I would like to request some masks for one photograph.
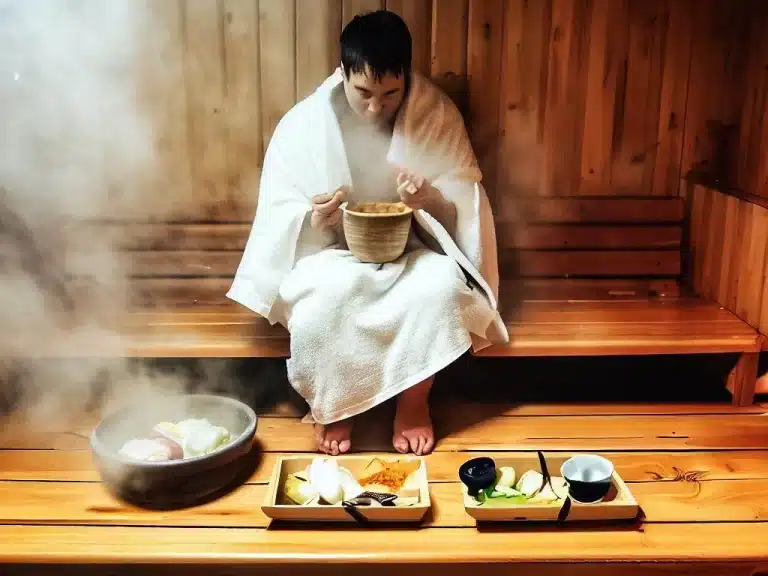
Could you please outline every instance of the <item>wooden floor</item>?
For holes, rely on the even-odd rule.
[[[449,568],[496,574],[648,574],[755,574],[768,571],[768,415],[764,404],[738,408],[726,403],[674,404],[563,404],[529,405],[437,403],[433,412],[440,443],[428,463],[433,510],[422,527],[384,529],[272,526],[259,509],[277,455],[313,450],[312,428],[293,416],[263,416],[256,433],[261,456],[248,482],[216,500],[193,508],[159,512],[138,509],[121,503],[105,492],[93,467],[87,441],[90,425],[86,420],[61,430],[37,429],[33,435],[11,418],[3,423],[0,444],[0,562],[26,565],[0,567],[0,573],[44,573],[40,564],[88,564],[93,574],[102,574],[142,563],[141,574],[168,563],[184,563],[183,573],[271,573],[338,573],[342,564],[366,565],[366,574],[394,573],[444,574]],[[611,458],[640,504],[642,518],[635,523],[567,526],[478,526],[462,509],[457,471],[463,461],[476,454],[539,449],[546,451],[594,450]],[[389,451],[391,406],[376,409],[358,425],[355,441],[359,451]]]

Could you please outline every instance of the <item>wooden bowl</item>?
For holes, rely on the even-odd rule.
[[[348,247],[354,256],[362,262],[371,263],[387,263],[395,260],[402,255],[406,247],[411,225],[413,210],[402,203],[380,202],[364,202],[348,205],[343,208],[343,228]]]

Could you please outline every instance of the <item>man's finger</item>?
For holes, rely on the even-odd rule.
[[[328,194],[323,194],[312,197],[312,203],[318,205],[326,203],[330,201],[334,197],[336,193],[330,193]]]
[[[313,203],[313,209],[316,211],[326,215],[330,214],[337,210],[343,201],[343,193],[338,192],[328,201],[324,203]]]
[[[334,227],[340,222],[342,215],[342,210],[338,210],[326,217],[325,221],[325,225],[330,227]]]

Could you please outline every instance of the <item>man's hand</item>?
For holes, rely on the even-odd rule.
[[[452,236],[455,232],[456,218],[456,206],[450,201],[446,200],[441,191],[434,187],[422,177],[418,177],[407,171],[400,169],[397,178],[397,192],[402,202],[413,210],[424,209],[437,219]]]
[[[344,191],[340,189],[332,194],[315,195],[312,199],[311,227],[317,229],[323,229],[336,227],[341,220],[342,212],[339,208],[344,201],[345,197]]]
[[[397,179],[397,192],[402,202],[407,206],[415,210],[421,209],[433,204],[439,192],[430,185],[424,178],[416,176],[405,170],[401,170],[398,174]]]

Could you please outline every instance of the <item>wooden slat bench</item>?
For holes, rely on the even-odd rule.
[[[501,273],[506,276],[501,289],[501,309],[511,337],[509,345],[484,349],[481,356],[595,356],[671,354],[737,354],[740,358],[727,382],[736,404],[752,403],[761,335],[715,301],[700,298],[686,289],[682,273],[684,254],[684,204],[681,198],[527,198],[517,203],[516,211],[497,215]],[[122,326],[127,339],[117,343],[123,355],[144,357],[288,357],[290,350],[288,333],[225,298],[250,230],[250,222],[212,224],[169,223],[114,225],[132,273],[132,309]],[[99,354],[110,342],[86,345],[61,341],[49,355],[70,355],[75,351]]]
[[[184,563],[183,573],[272,574],[338,574],[345,568],[365,569],[366,574],[416,573],[427,574],[461,573],[496,574],[641,575],[653,568],[665,574],[755,574],[767,569],[768,510],[762,503],[768,486],[768,423],[765,406],[738,407],[719,402],[695,404],[478,404],[438,398],[433,415],[440,440],[427,462],[433,510],[421,527],[371,530],[342,527],[272,525],[259,509],[277,456],[313,450],[313,428],[292,417],[261,416],[257,433],[261,456],[250,477],[234,490],[200,506],[171,511],[138,509],[112,497],[101,484],[89,453],[87,435],[97,417],[79,417],[77,427],[40,426],[0,430],[0,564],[0,573],[43,574],[69,567],[68,574],[167,573],[170,564]],[[636,522],[594,525],[489,527],[476,524],[463,510],[457,469],[465,459],[488,453],[493,456],[540,449],[548,453],[588,449],[610,457],[637,499],[642,513]],[[383,407],[366,416],[354,439],[358,448],[376,454],[387,450],[391,433]]]

